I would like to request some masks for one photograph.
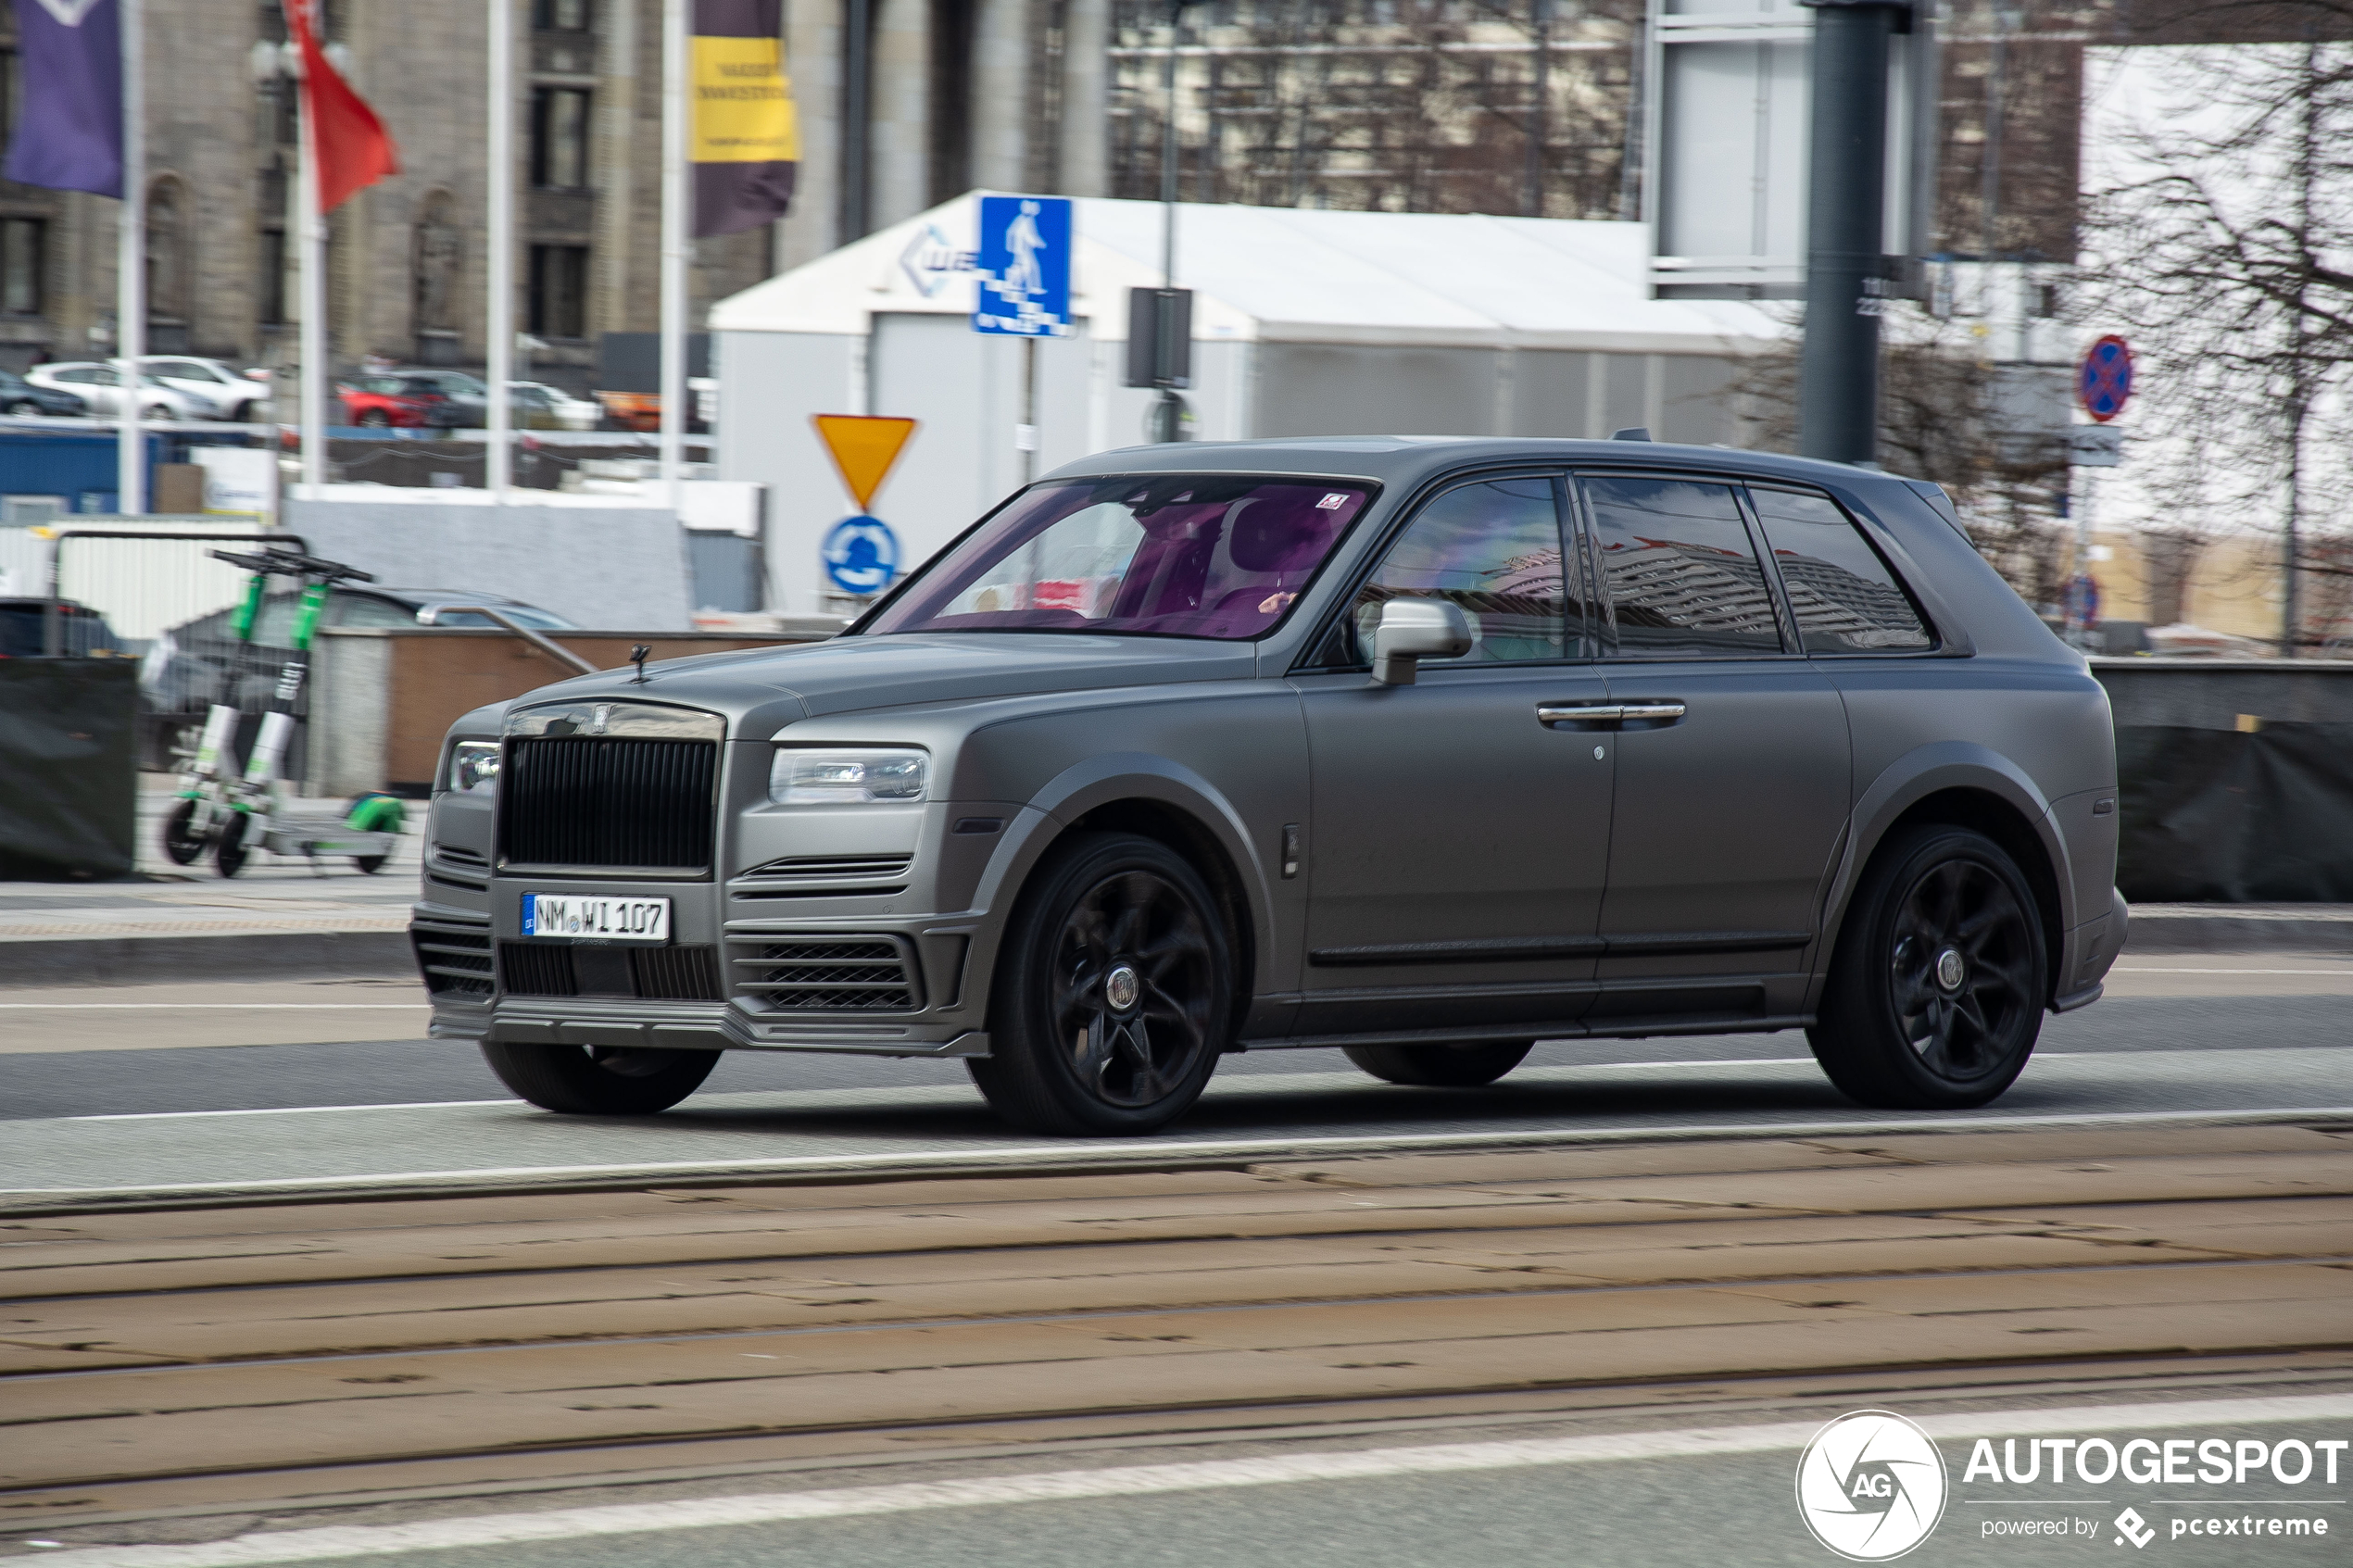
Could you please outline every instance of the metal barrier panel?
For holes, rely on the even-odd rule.
[[[128,660],[106,659],[12,659],[0,661],[0,879],[111,878],[134,870],[137,787],[133,734],[137,700],[135,666]]]

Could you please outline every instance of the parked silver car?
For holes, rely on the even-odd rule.
[[[1107,453],[1059,470],[978,522],[834,642],[681,660],[568,681],[461,719],[446,742],[413,935],[441,1035],[472,1036],[517,1094],[559,1112],[651,1113],[685,1098],[727,1048],[959,1057],[1005,1119],[1049,1134],[1141,1134],[1181,1114],[1227,1050],[1335,1046],[1377,1077],[1414,1085],[1490,1083],[1544,1038],[1803,1029],[1834,1085],[1872,1106],[1966,1108],[1999,1096],[2024,1066],[2045,1013],[2092,1002],[2126,934],[2113,883],[2118,789],[2104,691],[1969,546],[1938,488],[1848,467],[1718,449],[1647,444],[1387,438],[1163,446]]]

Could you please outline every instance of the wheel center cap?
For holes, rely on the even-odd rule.
[[[1947,947],[1937,955],[1934,965],[1934,974],[1939,985],[1948,992],[1958,990],[1966,975],[1966,963],[1957,949]]]
[[[1124,1012],[1134,1007],[1140,998],[1141,982],[1137,971],[1127,964],[1122,963],[1113,968],[1106,977],[1104,984],[1105,999],[1113,1010]]]

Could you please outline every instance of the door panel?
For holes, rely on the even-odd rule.
[[[1548,724],[1539,708],[1604,703],[1606,684],[1590,658],[1585,596],[1564,576],[1559,479],[1539,474],[1466,483],[1435,496],[1410,522],[1358,592],[1340,634],[1361,660],[1383,601],[1403,597],[1443,598],[1463,610],[1476,640],[1462,659],[1425,662],[1414,685],[1377,686],[1364,669],[1296,677],[1309,730],[1313,799],[1308,847],[1310,899],[1302,1033],[1398,1032],[1554,1023],[1573,1018],[1589,997],[1608,847],[1612,769],[1608,737],[1571,719]]]
[[[1818,918],[1818,899],[1846,820],[1851,797],[1850,746],[1843,705],[1831,683],[1804,660],[1690,661],[1609,667],[1609,697],[1614,704],[1681,703],[1685,715],[1670,722],[1632,722],[1616,737],[1619,784],[1613,819],[1611,867],[1600,929],[1612,944],[1604,977],[1780,973],[1797,969]]]
[[[1851,750],[1844,708],[1834,686],[1806,659],[1787,654],[1782,613],[1733,486],[1700,479],[1590,475],[1579,482],[1583,514],[1607,595],[1615,656],[1606,663],[1610,700],[1630,713],[1616,742],[1617,777],[1608,881],[1598,930],[1609,945],[1598,974],[1610,991],[1596,1015],[1790,1012],[1802,1005],[1803,972],[1817,923],[1818,899],[1852,803]]]
[[[1302,1033],[1342,1033],[1573,1018],[1582,1007],[1594,971],[1596,925],[1608,859],[1614,736],[1540,721],[1538,705],[1605,701],[1606,684],[1592,666],[1428,670],[1414,686],[1379,687],[1361,673],[1298,677],[1309,729],[1314,802],[1308,852],[1312,880]]]

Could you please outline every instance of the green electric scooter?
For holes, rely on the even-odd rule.
[[[243,771],[231,773],[239,709],[229,704],[213,704],[163,832],[163,850],[176,864],[191,865],[209,852],[221,877],[236,876],[256,847],[289,857],[307,857],[319,872],[322,857],[349,856],[359,872],[373,874],[386,862],[403,830],[406,809],[398,797],[373,792],[359,797],[339,821],[302,817],[290,810],[280,771],[295,724],[293,711],[307,675],[307,659],[284,663]],[[304,584],[289,641],[294,651],[307,655],[335,583],[373,580],[371,573],[293,551],[271,548],[256,555],[212,550],[213,558],[252,571],[245,596],[232,618],[232,633],[250,648],[272,576],[293,576]]]

